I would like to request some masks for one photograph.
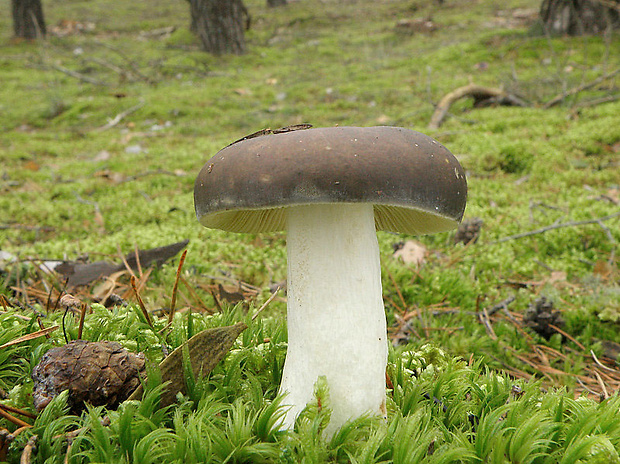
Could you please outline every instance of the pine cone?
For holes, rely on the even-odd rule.
[[[548,339],[557,332],[551,325],[561,328],[564,324],[564,322],[559,311],[553,309],[553,302],[544,297],[541,297],[528,307],[523,318],[524,324],[546,339]]]
[[[128,397],[140,383],[140,377],[145,369],[145,360],[142,352],[136,355],[124,349],[119,343],[108,341],[92,342],[79,340],[49,350],[33,370],[32,377],[34,382],[33,393],[35,407],[39,411],[43,410],[51,400],[64,390],[69,390],[68,404],[72,413],[79,414],[84,408],[85,402],[95,406],[104,405],[109,408],[114,408]]]
[[[476,243],[480,235],[480,231],[483,224],[482,219],[478,218],[471,218],[462,222],[459,226],[456,232],[454,239],[454,243],[456,244],[460,243],[467,244],[470,242]]]

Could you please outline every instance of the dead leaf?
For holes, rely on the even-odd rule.
[[[239,289],[231,288],[226,289],[222,284],[218,284],[218,288],[219,296],[220,300],[224,300],[233,305],[234,305],[240,302],[245,301],[245,296]]]
[[[104,281],[99,284],[95,286],[91,293],[94,300],[97,301],[104,301],[113,293],[116,288],[118,284],[118,280],[123,276],[128,274],[128,270],[122,270],[113,273],[106,277]]]
[[[116,272],[125,270],[125,263],[112,263],[104,261],[84,264],[77,262],[63,262],[53,270],[63,275],[68,279],[67,284],[68,288],[87,284],[105,276],[108,276]],[[158,266],[174,256],[187,246],[189,239],[184,241],[169,245],[146,250],[138,250],[137,253],[141,268],[147,268],[153,265]],[[134,270],[138,270],[138,260],[136,257],[136,252],[130,252],[125,259],[130,268]]]
[[[177,254],[186,247],[189,242],[187,239],[180,242],[160,247],[144,250],[138,250],[138,256],[142,267],[145,268],[149,267],[153,265],[159,266]],[[126,260],[129,265],[132,269],[137,269],[136,252],[132,252],[127,255]]]
[[[425,259],[428,252],[426,247],[420,243],[416,241],[412,240],[407,240],[393,255],[394,258],[402,260],[404,264],[410,264],[419,267],[425,263]]]
[[[24,169],[35,172],[40,170],[40,165],[36,162],[32,160],[29,160],[23,165]]]
[[[102,261],[85,264],[74,262],[64,262],[55,268],[56,271],[68,278],[67,287],[73,287],[87,284],[96,280],[103,276],[107,276],[123,268],[121,264],[116,264]]]
[[[593,273],[601,278],[601,279],[606,280],[611,276],[613,269],[609,262],[602,260],[598,260],[595,264],[593,269]]]
[[[182,345],[177,348],[159,364],[163,382],[170,382],[162,395],[160,405],[165,406],[175,403],[177,392],[187,393],[183,375],[184,349],[189,353],[189,359],[194,376],[205,375],[212,371],[231,349],[236,339],[247,327],[246,323],[240,322],[235,325],[215,328],[205,330],[195,335]],[[142,396],[143,389],[140,385],[128,399],[133,400],[139,400]]]
[[[567,273],[563,271],[552,271],[551,274],[550,278],[548,279],[548,283],[553,284],[553,283],[562,282],[566,281],[567,277]]]

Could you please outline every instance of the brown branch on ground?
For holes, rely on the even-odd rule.
[[[34,434],[28,441],[21,455],[20,460],[20,464],[31,464],[33,456],[36,452],[37,448],[38,436]]]
[[[123,52],[121,48],[113,46],[107,43],[98,40],[94,40],[93,44],[94,43],[100,46],[108,49],[112,51],[122,58],[132,71],[133,74],[137,76],[144,81],[150,84],[156,83],[155,81],[141,72],[136,62]]]
[[[575,105],[575,108],[583,108],[588,107],[597,106],[601,104],[612,102],[620,99],[620,93],[615,95],[611,95],[587,101],[581,102]]]
[[[605,81],[615,76],[620,73],[620,68],[617,69],[599,77],[588,83],[583,84],[572,88],[566,91],[559,94],[543,105],[543,109],[547,109],[557,105],[563,101],[568,97],[589,89],[596,86]]]
[[[8,412],[2,407],[0,407],[0,418],[6,419],[8,421],[18,426],[19,427],[30,427],[31,425],[24,421],[14,416]]]
[[[77,79],[81,81],[95,85],[104,86],[109,86],[110,84],[106,82],[90,77],[57,64],[50,64],[50,68],[61,72],[69,76]]]
[[[495,244],[502,243],[507,241],[544,233],[551,230],[568,227],[573,227],[582,225],[595,224],[601,225],[602,222],[615,218],[620,216],[620,212],[618,212],[613,214],[606,216],[590,220],[577,221],[573,221],[565,223],[555,223],[545,227],[531,231],[513,235],[505,237],[489,243],[490,244]]]
[[[493,329],[488,313],[484,307],[482,310],[482,314],[478,317],[479,321],[484,325],[487,333],[491,339],[495,340],[499,339],[498,338]]]
[[[31,419],[36,419],[37,415],[32,413],[13,406],[8,405],[4,404],[0,404],[0,409],[2,409],[8,412],[18,414]],[[23,427],[29,426],[28,424]]]
[[[447,116],[450,108],[454,103],[460,99],[469,97],[474,99],[474,107],[487,106],[493,104],[508,106],[516,106],[525,107],[530,106],[527,102],[517,96],[498,88],[485,87],[471,83],[465,86],[460,87],[448,93],[439,101],[431,118],[428,128],[434,130],[438,129],[442,124]],[[591,81],[572,88],[557,95],[547,102],[541,105],[544,110],[555,106],[561,103],[567,98],[592,88],[620,74],[620,68],[618,68]],[[610,95],[584,103],[578,106],[594,106],[599,104],[617,100],[620,97],[616,95]]]
[[[429,123],[429,129],[437,129],[441,126],[452,104],[463,98],[470,97],[474,99],[474,106],[478,107],[483,105],[494,104],[509,106],[529,106],[525,101],[516,96],[501,89],[481,86],[472,83],[463,87],[458,88],[444,96],[437,105]]]

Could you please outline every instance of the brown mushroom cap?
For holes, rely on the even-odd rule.
[[[331,127],[302,130],[266,135],[237,142],[221,150],[204,165],[195,182],[194,197],[197,217],[204,226],[230,231],[255,233],[282,230],[286,228],[285,208],[303,204],[368,203],[374,204],[376,229],[413,234],[427,234],[453,229],[462,218],[466,204],[467,186],[464,171],[454,156],[440,143],[421,133],[399,127]]]

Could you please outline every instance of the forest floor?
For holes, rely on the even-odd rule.
[[[568,432],[558,424],[589,414],[605,424],[620,387],[620,276],[617,259],[620,232],[620,37],[616,32],[605,36],[549,37],[538,23],[538,0],[498,2],[459,0],[445,2],[300,0],[272,10],[259,0],[246,1],[252,19],[245,56],[206,55],[188,29],[189,9],[185,1],[126,2],[44,2],[49,37],[31,43],[12,40],[9,3],[0,3],[0,327],[0,402],[31,412],[32,369],[47,349],[71,339],[114,340],[159,362],[162,344],[174,349],[199,329],[243,321],[286,282],[286,234],[247,235],[204,229],[195,218],[192,192],[197,172],[219,149],[257,130],[307,123],[316,127],[394,125],[424,132],[447,146],[466,169],[469,191],[463,231],[420,237],[379,232],[384,298],[393,350],[389,359],[404,396],[393,395],[388,425],[426,445],[423,454],[397,449],[371,420],[331,446],[312,441],[325,420],[318,411],[290,442],[279,437],[277,427],[259,432],[255,422],[275,400],[285,345],[285,294],[281,291],[232,350],[238,354],[220,365],[183,406],[163,412],[130,403],[109,416],[112,426],[95,426],[106,413],[96,408],[82,416],[65,416],[62,404],[36,419],[35,428],[0,444],[0,460],[17,461],[30,437],[39,436],[39,462],[58,457],[102,462],[122,449],[117,462],[184,462],[204,436],[197,424],[219,407],[221,439],[211,438],[202,462],[262,460],[266,462],[399,461],[398,452],[419,456],[407,462],[448,461],[454,451],[464,463],[502,457],[510,462],[559,462],[568,455],[585,462],[620,445],[620,424]],[[59,299],[68,292],[85,304],[85,320],[65,314]],[[489,427],[486,439],[463,439],[471,415]],[[429,346],[443,349],[444,373],[429,372]],[[534,446],[514,431],[533,427],[536,418],[540,441]],[[511,416],[514,385],[526,391],[523,409]],[[77,429],[86,430],[73,447],[53,438]],[[155,334],[165,326],[171,305],[177,309],[168,339]],[[402,377],[402,368],[418,372],[417,387]],[[0,418],[0,428],[12,434],[20,426]],[[144,420],[139,427],[128,415],[139,407]],[[234,378],[243,383],[243,400],[235,396]],[[156,323],[149,327],[135,294]],[[131,423],[136,433],[127,439],[119,430]],[[217,400],[198,400],[207,392],[219,391]],[[92,279],[103,267],[108,278]],[[445,408],[458,398],[464,407]],[[180,250],[188,250],[179,271]],[[57,324],[62,330],[36,332]],[[118,305],[105,301],[114,292]],[[486,91],[497,98],[480,101]],[[240,424],[252,424],[243,436]],[[422,365],[411,368],[411,355]],[[62,260],[66,266],[49,271]]]

